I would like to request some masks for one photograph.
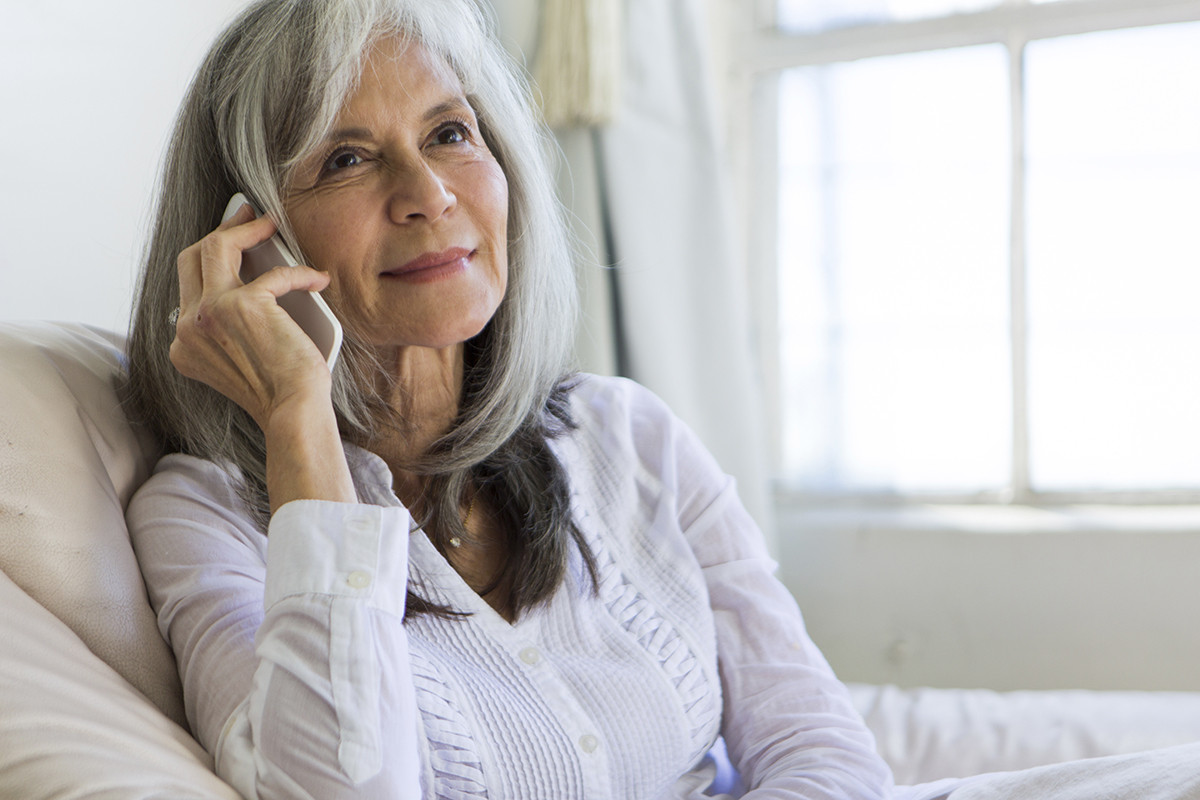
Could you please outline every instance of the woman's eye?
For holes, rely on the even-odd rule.
[[[335,154],[326,161],[325,167],[325,171],[334,171],[359,165],[363,160],[358,154],[352,151],[342,151]]]
[[[467,140],[467,130],[463,125],[456,123],[445,126],[435,133],[434,139],[437,144],[454,144],[463,142]]]

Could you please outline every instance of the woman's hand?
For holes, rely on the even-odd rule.
[[[256,219],[250,206],[246,205],[202,240],[183,251],[178,258],[180,310],[169,358],[182,374],[211,386],[246,410],[265,433],[267,448],[267,485],[272,511],[293,499],[313,499],[355,503],[356,497],[345,460],[330,394],[331,378],[326,362],[313,342],[276,300],[293,290],[320,291],[329,284],[329,275],[305,266],[279,266],[244,285],[239,276],[242,252],[269,239],[277,228],[267,216]]]
[[[313,342],[278,304],[276,299],[294,290],[320,291],[328,285],[330,276],[307,267],[279,266],[246,285],[239,279],[242,251],[262,243],[275,233],[275,225],[268,217],[255,218],[249,205],[244,205],[236,214],[203,239],[182,252],[179,257],[180,310],[170,354],[173,365],[185,376],[204,382],[244,408],[266,432],[276,411],[291,404],[329,397],[330,378],[326,364]]]

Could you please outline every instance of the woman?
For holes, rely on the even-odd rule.
[[[217,771],[247,797],[660,798],[697,796],[714,781],[712,750],[722,735],[750,797],[881,797],[892,781],[845,692],[811,642],[731,484],[695,439],[656,399],[629,381],[570,377],[566,368],[574,314],[571,257],[528,99],[470,0],[263,0],[246,11],[217,41],[190,90],[174,134],[130,345],[130,404],[173,448],[128,509],[132,537],[163,632],[176,652],[192,731],[214,757]],[[346,346],[332,376],[316,348],[275,302],[292,290],[320,290],[346,328]],[[247,285],[237,278],[241,255],[277,229],[306,266],[275,269]],[[248,208],[218,226],[224,203],[240,189],[267,213],[257,221]]]

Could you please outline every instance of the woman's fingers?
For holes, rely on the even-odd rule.
[[[234,223],[228,228],[219,227],[198,243],[202,286],[205,291],[220,291],[235,288],[241,284],[239,274],[242,258],[242,252],[256,246],[269,239],[276,231],[276,225],[267,217],[240,221],[244,215],[252,216],[252,212],[248,212],[248,206],[244,206],[227,222]]]
[[[328,273],[318,271],[306,266],[278,266],[251,282],[248,286],[268,292],[276,298],[281,297],[291,291],[301,290],[306,291],[320,291],[326,288],[331,280]]]
[[[260,243],[274,234],[275,227],[268,218],[255,219],[252,208],[247,203],[209,234],[180,253],[177,262],[181,314],[194,314],[200,299],[207,288],[210,292],[234,288],[241,283],[238,277],[243,250]]]
[[[241,207],[236,210],[234,214],[220,223],[215,230],[224,230],[249,221],[254,218],[253,210],[249,203],[244,203]]]
[[[198,245],[194,245],[180,253],[177,263],[180,297],[179,307],[180,311],[180,319],[194,313],[194,309],[198,304],[202,291],[202,284],[199,259],[199,252]]]

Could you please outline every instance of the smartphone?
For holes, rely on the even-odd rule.
[[[277,299],[278,303],[314,342],[325,359],[331,372],[335,366],[343,338],[343,328],[318,292],[295,290]],[[242,281],[248,283],[277,266],[285,265],[294,266],[298,263],[279,235],[275,234],[269,240],[242,252],[242,261],[239,274]],[[221,221],[229,220],[244,204],[249,204],[257,218],[262,215],[240,191],[230,198]]]

